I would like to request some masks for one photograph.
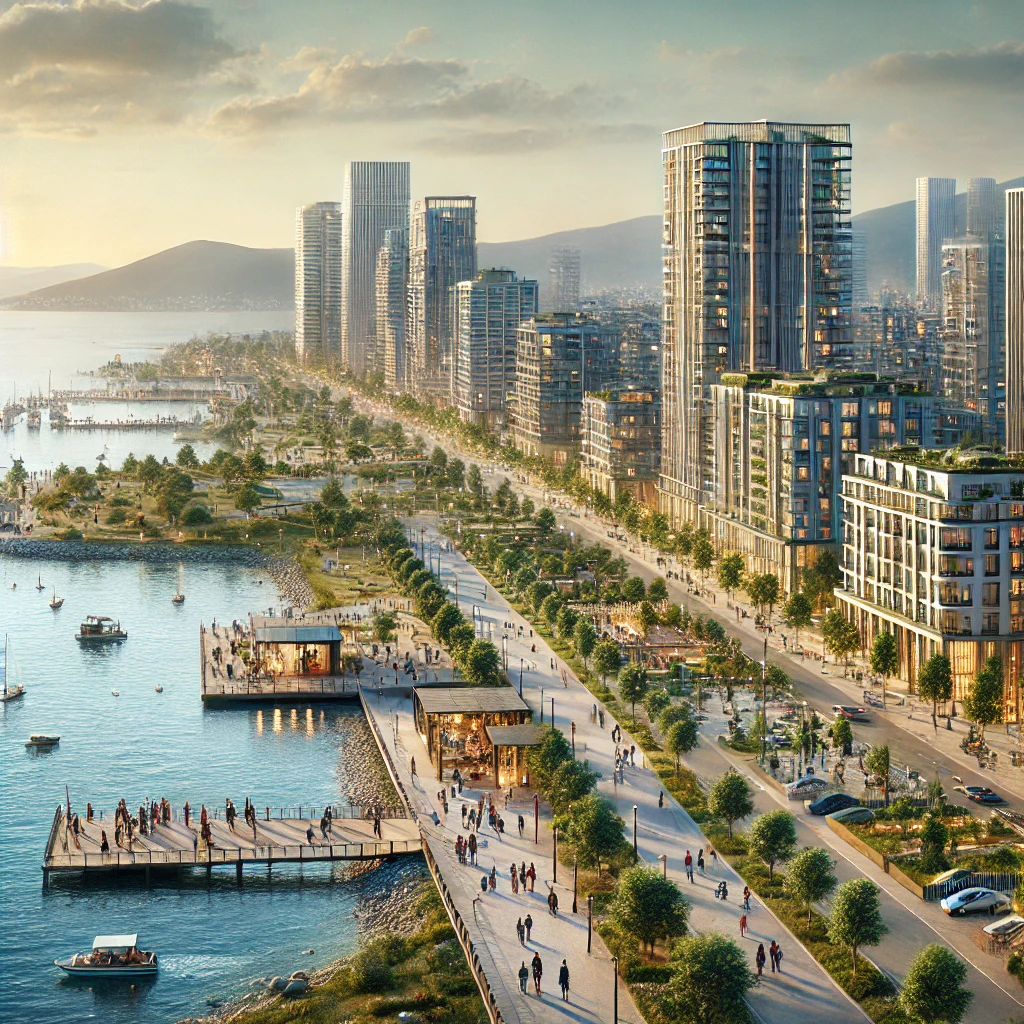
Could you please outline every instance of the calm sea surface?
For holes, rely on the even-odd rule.
[[[12,398],[54,389],[93,387],[99,382],[78,375],[98,368],[118,354],[126,362],[154,359],[169,346],[209,332],[256,333],[265,330],[291,330],[294,321],[291,311],[192,313],[73,313],[0,311],[0,406]],[[24,415],[14,429],[0,436],[0,477],[16,458],[23,458],[29,471],[52,470],[63,461],[71,467],[82,465],[91,470],[102,452],[110,466],[119,466],[129,452],[173,460],[180,446],[173,441],[173,430],[88,430],[50,431],[44,414],[41,430],[29,430]],[[165,416],[189,419],[202,408],[189,403],[138,403],[128,407],[116,402],[72,406],[73,418],[91,416],[98,421]],[[202,459],[208,457],[216,446],[193,444]]]
[[[133,879],[107,883],[53,878],[49,892],[42,892],[40,865],[52,817],[68,786],[73,806],[84,814],[86,800],[109,815],[122,795],[135,808],[147,797],[221,808],[228,795],[240,806],[249,794],[258,805],[287,806],[365,799],[380,786],[383,770],[360,710],[340,705],[267,706],[204,710],[198,696],[198,621],[227,620],[274,605],[278,594],[268,578],[232,567],[152,566],[136,563],[69,564],[0,557],[0,631],[9,632],[13,674],[27,687],[24,698],[0,707],[0,890],[0,928],[4,939],[2,1021],[53,1024],[94,1020],[113,1023],[172,1021],[208,1010],[211,1003],[243,992],[252,979],[320,965],[353,948],[359,904],[378,890],[400,884],[401,869],[387,868],[351,882],[340,869],[275,867],[271,876],[257,868],[237,888],[233,871],[145,885]],[[131,988],[117,982],[92,987],[64,979],[51,961],[89,948],[95,934],[138,931],[142,944],[159,952],[163,966],[158,981]],[[130,634],[124,645],[82,650],[72,635],[87,612],[118,617]],[[32,754],[23,746],[30,733],[59,733],[61,745],[51,754]],[[56,614],[47,606],[53,587],[67,602]],[[169,602],[179,585],[187,597],[183,607]],[[35,590],[38,573],[46,589]]]

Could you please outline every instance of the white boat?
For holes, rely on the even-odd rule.
[[[37,578],[37,585],[36,587],[37,591],[41,591],[45,589],[41,582],[41,574],[39,574]]]
[[[25,744],[26,748],[51,747],[59,745],[60,739],[60,735],[33,734]]]
[[[130,978],[155,977],[158,971],[158,959],[156,953],[137,949],[137,934],[96,936],[90,953],[77,954],[66,960],[55,960],[54,964],[69,975],[93,978]]]
[[[55,588],[54,586],[52,601],[49,603],[49,607],[53,610],[59,610],[63,604],[65,599],[56,597]]]
[[[181,592],[177,592],[171,599],[173,604],[179,605],[184,603],[185,597]]]
[[[0,702],[5,703],[20,698],[24,693],[24,687],[20,685],[8,686],[8,673],[9,669],[7,636],[5,634],[5,641],[3,653],[3,662],[0,666],[0,673],[2,673],[2,692],[0,692]]]
[[[154,688],[156,693],[162,693],[164,688],[163,689],[162,685],[157,684]]]

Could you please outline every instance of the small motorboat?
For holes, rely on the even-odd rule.
[[[137,946],[137,934],[124,935],[96,936],[91,952],[77,954],[66,960],[55,960],[54,964],[66,973],[72,976],[94,978],[130,978],[155,977],[158,971],[157,953],[139,950]]]
[[[60,739],[59,735],[32,734],[25,744],[26,748],[50,748],[59,745]]]
[[[62,606],[65,600],[63,597],[59,598],[56,595],[54,587],[53,596],[48,606],[53,610],[59,610]]]
[[[111,692],[113,696],[118,697],[120,696],[120,691],[118,690],[112,690]]]
[[[184,603],[185,597],[181,592],[177,592],[172,598],[172,603],[176,605],[180,605]]]
[[[162,685],[157,684],[154,688],[156,693],[162,693],[164,688],[163,689]]]
[[[76,640],[81,643],[121,642],[127,638],[127,631],[121,630],[120,623],[107,616],[88,615],[80,628],[80,632],[75,635]]]
[[[5,642],[3,652],[4,657],[0,669],[3,685],[0,694],[0,701],[5,703],[22,697],[24,693],[24,687],[20,685],[8,686],[8,679],[9,664],[8,655],[8,646],[7,637],[5,634]]]
[[[41,573],[37,578],[37,583],[36,587],[37,591],[41,591],[45,589],[44,585],[42,585],[41,580]]]

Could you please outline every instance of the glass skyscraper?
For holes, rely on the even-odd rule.
[[[342,220],[341,205],[335,202],[322,202],[299,208],[296,215],[295,266],[295,347],[297,357],[301,363],[312,357],[326,359],[339,357],[341,338],[341,257]]]
[[[940,309],[942,300],[941,273],[943,243],[956,236],[955,213],[955,179],[921,177],[916,180],[916,295],[918,302],[932,310]]]

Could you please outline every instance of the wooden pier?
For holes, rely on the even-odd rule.
[[[145,836],[136,835],[129,847],[114,845],[114,818],[110,816],[83,823],[76,843],[63,806],[56,808],[42,865],[44,889],[52,873],[114,874],[128,871],[144,873],[148,882],[153,871],[205,868],[209,876],[213,868],[234,867],[238,881],[242,881],[244,865],[302,864],[374,860],[423,852],[419,829],[403,808],[382,810],[380,838],[373,834],[373,810],[348,807],[335,808],[331,830],[325,838],[320,832],[321,809],[311,807],[276,811],[266,808],[258,816],[255,838],[240,814],[232,831],[224,820],[209,816],[213,842],[208,846],[198,837],[199,815],[193,813],[189,827],[181,819],[159,824]],[[111,850],[105,854],[100,848],[104,830]],[[314,835],[312,844],[307,839],[307,830],[312,827]]]

